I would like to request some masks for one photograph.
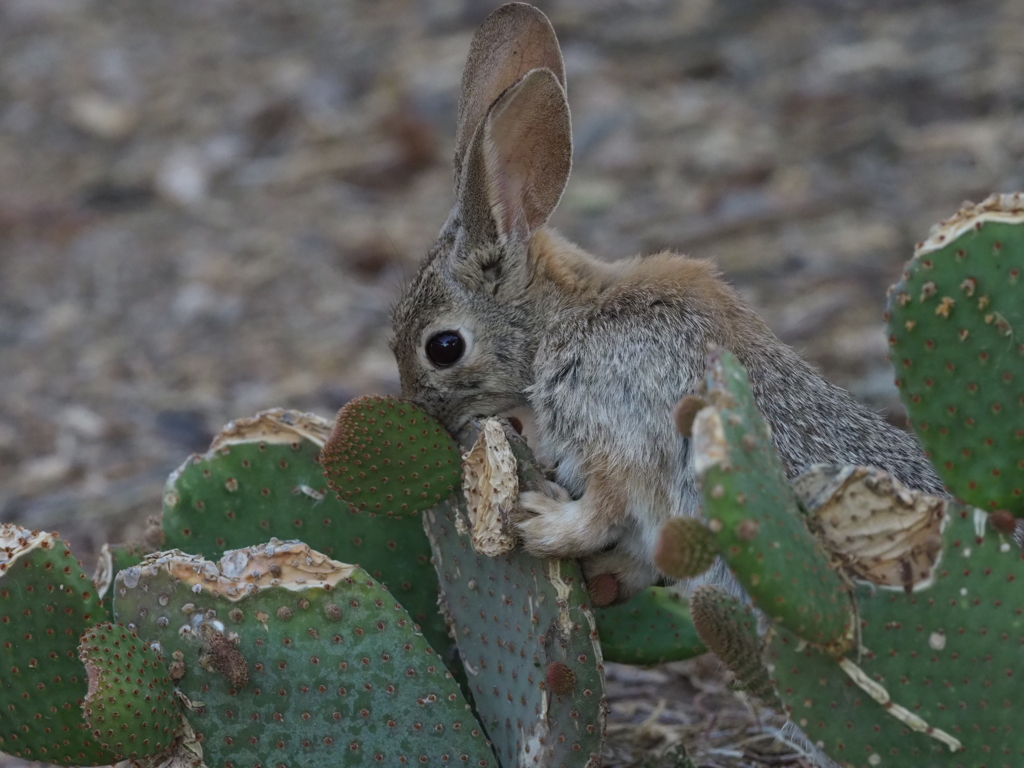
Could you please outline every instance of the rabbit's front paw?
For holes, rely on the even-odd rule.
[[[601,548],[599,541],[595,546],[593,533],[585,503],[581,500],[574,501],[564,489],[554,483],[549,483],[549,494],[531,491],[522,493],[519,499],[522,513],[516,516],[513,521],[522,539],[525,548],[534,556],[552,558],[577,558]]]

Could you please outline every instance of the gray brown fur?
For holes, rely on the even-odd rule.
[[[541,455],[555,466],[558,483],[549,494],[523,493],[522,504],[530,514],[518,523],[525,546],[537,555],[583,558],[586,574],[613,573],[619,581],[622,598],[660,579],[650,559],[659,526],[670,516],[698,514],[699,506],[688,441],[674,430],[672,414],[676,401],[700,387],[709,343],[733,350],[750,374],[757,403],[772,428],[773,440],[791,477],[810,464],[826,462],[868,464],[884,468],[912,488],[942,494],[942,485],[914,440],[828,382],[785,346],[706,262],[668,253],[607,263],[594,258],[545,227],[568,178],[571,135],[557,43],[544,15],[526,4],[512,4],[495,11],[476,35],[463,85],[456,166],[456,204],[435,245],[393,311],[393,345],[405,395],[422,404],[455,432],[470,419],[528,405],[536,412]],[[422,350],[431,333],[456,328],[473,337],[470,352],[451,368],[432,367]],[[476,80],[480,71],[490,72],[485,83]]]

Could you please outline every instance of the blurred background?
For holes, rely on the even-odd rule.
[[[228,421],[277,405],[330,415],[355,394],[397,391],[397,370],[387,348],[387,309],[437,232],[452,202],[450,160],[459,80],[472,31],[498,2],[442,0],[5,0],[0,3],[0,520],[62,532],[89,567],[101,542],[131,538],[158,509],[164,477]],[[575,145],[575,170],[553,224],[592,252],[610,258],[667,248],[714,259],[775,330],[833,379],[901,424],[883,328],[885,290],[932,223],[990,192],[1024,190],[1024,4],[1016,0],[553,0],[539,3],[558,30],[565,54]]]

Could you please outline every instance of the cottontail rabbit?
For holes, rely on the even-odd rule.
[[[586,575],[614,574],[620,600],[660,579],[650,559],[660,525],[670,516],[698,514],[699,505],[688,441],[673,430],[673,405],[701,383],[709,343],[734,351],[748,371],[759,407],[772,428],[773,440],[791,476],[815,462],[869,464],[888,470],[910,487],[942,493],[942,485],[914,440],[828,382],[783,344],[708,262],[666,252],[608,263],[598,260],[545,227],[566,185],[571,163],[571,133],[561,53],[549,20],[533,6],[516,3],[502,6],[485,21],[473,39],[461,86],[455,157],[456,203],[435,244],[393,311],[394,346],[404,394],[432,411],[455,433],[474,416],[494,415],[518,406],[531,406],[536,415],[541,452],[555,465],[558,484],[550,494],[524,493],[520,502],[530,515],[517,523],[526,549],[540,556],[582,558]]]

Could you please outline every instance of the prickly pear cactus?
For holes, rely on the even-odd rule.
[[[758,698],[768,706],[780,710],[782,706],[762,657],[757,618],[753,611],[738,598],[715,586],[703,585],[693,591],[690,597],[690,609],[697,632],[706,645],[733,674],[738,687]]]
[[[688,659],[704,653],[708,650],[695,631],[687,601],[673,590],[661,587],[652,587],[635,595],[627,602],[617,605],[594,609],[603,654],[605,661],[643,665],[657,664]]]
[[[89,683],[89,689],[82,706],[87,725],[101,745],[122,760],[158,755],[169,745],[181,726],[182,716],[168,671],[154,650],[129,629],[104,622],[86,631],[79,644],[79,657],[84,665]]]
[[[536,559],[519,548],[494,557],[475,551],[472,541],[492,542],[500,530],[491,535],[473,526],[462,494],[424,514],[424,524],[433,549],[433,559],[441,584],[441,608],[456,639],[480,718],[504,768],[529,765],[564,766],[599,766],[607,707],[604,693],[603,658],[595,621],[578,565],[569,561]],[[490,447],[502,454],[511,451],[528,454],[525,443],[513,440],[507,445]],[[493,441],[503,430],[488,430],[485,422],[480,439]],[[506,526],[500,514],[490,518],[495,530]],[[504,471],[517,472],[515,463],[508,463]],[[488,484],[499,480],[488,474]],[[528,469],[523,479],[534,476]]]
[[[26,529],[6,523],[0,526],[0,751],[28,760],[69,765],[106,765],[117,761],[117,756],[104,748],[85,727],[81,707],[88,691],[85,670],[78,658],[79,637],[105,614],[93,584],[65,544],[54,535]]]
[[[837,659],[815,649],[783,627],[778,627],[768,651],[776,685],[792,719],[836,761],[857,768],[901,768],[912,765],[933,768],[987,768],[1019,765],[1024,757],[1024,731],[1020,728],[1021,688],[1018,678],[1024,663],[1021,626],[1024,598],[1019,585],[1024,579],[1022,551],[990,528],[985,513],[951,502],[948,522],[933,577],[909,592],[862,585],[856,589],[861,648]]]
[[[361,511],[338,500],[324,479],[318,457],[331,431],[331,424],[315,415],[277,409],[229,424],[215,439],[206,455],[194,455],[170,476],[164,494],[163,526],[166,549],[176,548],[209,558],[219,558],[224,551],[262,543],[274,536],[284,539],[298,538],[328,556],[360,565],[390,590],[411,613],[430,643],[443,654],[450,644],[443,618],[437,611],[437,577],[429,561],[430,549],[417,514]]]
[[[427,510],[447,498],[458,485],[461,474],[458,446],[439,422],[413,403],[393,397],[367,396],[348,403],[339,412],[335,426],[323,449],[322,462],[328,483],[342,501],[358,509],[384,513],[398,514]]]
[[[338,563],[300,543],[272,541],[268,544],[226,553],[218,564],[176,552],[158,554],[120,573],[113,588],[117,619],[159,645],[182,694],[191,703],[187,716],[202,741],[204,761],[211,768],[238,768],[251,765],[314,766],[406,764],[497,766],[490,749],[455,681],[395,598],[359,567]]]
[[[1024,195],[993,195],[980,204],[964,207],[954,217],[938,225],[924,242],[919,244],[900,281],[890,291],[888,310],[890,356],[896,370],[896,381],[914,429],[947,487],[959,498],[988,511],[1004,508],[1024,517]]]
[[[848,591],[822,547],[809,532],[795,496],[771,442],[767,426],[756,408],[745,371],[731,353],[716,349],[708,358],[707,389],[711,405],[699,411],[692,424],[694,459],[708,527],[714,534],[720,552],[756,606],[813,644],[842,647],[852,640],[853,613]]]

